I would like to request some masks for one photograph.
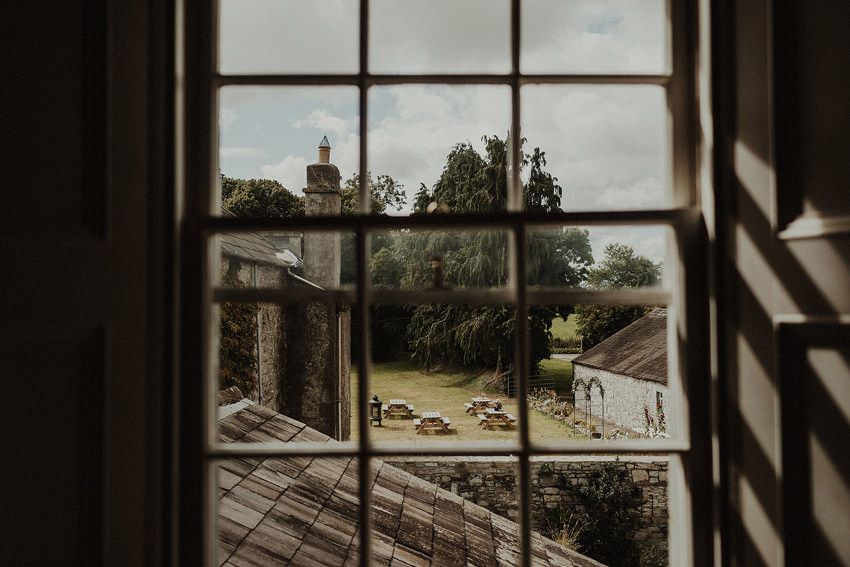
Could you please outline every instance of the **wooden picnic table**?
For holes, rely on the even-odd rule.
[[[387,418],[390,414],[395,413],[403,414],[413,419],[412,411],[416,408],[412,405],[407,404],[405,399],[390,399],[387,404],[382,405],[383,417]]]
[[[486,397],[473,397],[471,404],[467,402],[465,404],[466,408],[466,413],[476,414],[480,411],[484,411],[491,406],[491,400]]]
[[[509,429],[513,430],[514,428],[515,417],[505,411],[499,410],[492,408],[488,408],[484,414],[478,415],[480,421],[479,422],[483,429],[487,429],[493,425],[506,425]]]
[[[423,412],[421,418],[417,419],[414,419],[414,426],[417,431],[417,435],[426,429],[440,429],[445,433],[449,433],[449,429],[450,421],[448,417],[442,417],[439,412]]]

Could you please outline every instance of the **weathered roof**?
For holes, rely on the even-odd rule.
[[[262,236],[256,233],[225,233],[220,235],[221,251],[222,255],[249,261],[255,261],[284,268],[289,267],[286,263],[278,258],[273,244],[268,240]]]
[[[652,311],[574,359],[572,363],[632,377],[667,384],[667,334],[666,329],[667,309],[658,308]]]
[[[359,503],[356,457],[278,457],[274,458],[237,458],[223,461],[218,476],[219,498],[219,563],[228,567],[305,565],[352,566],[359,565]],[[372,461],[368,480],[374,524],[371,565],[400,567],[421,566],[514,566],[518,564],[519,525],[377,459]],[[226,406],[220,410],[220,438],[223,442],[300,441],[336,443],[332,439],[296,421],[258,405],[245,405],[227,416]],[[601,564],[532,532],[533,565],[538,566],[597,567]]]
[[[326,136],[323,136],[323,137],[318,147],[322,148],[327,147],[325,148],[329,148],[331,147],[328,140]]]

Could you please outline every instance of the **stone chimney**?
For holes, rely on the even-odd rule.
[[[343,441],[350,439],[351,388],[350,381],[350,312],[348,307],[331,303],[308,302],[286,305],[285,319],[289,322],[281,331],[287,344],[283,375],[279,389],[279,406],[281,412],[327,435]],[[338,168],[330,163],[330,144],[325,136],[320,143],[318,162],[307,166],[307,187],[303,189],[305,196],[305,211],[307,216],[339,216],[341,211],[340,174]],[[325,289],[339,288],[340,283],[341,247],[341,233],[305,230],[303,240],[303,278]]]
[[[303,189],[305,196],[305,216],[339,216],[341,212],[340,173],[337,167],[330,163],[330,147],[327,137],[323,137],[318,149],[318,162],[307,166],[307,187]],[[340,235],[332,233],[314,233],[307,232],[304,239],[304,277],[320,286],[327,288],[339,287],[340,282],[340,266],[341,262]]]

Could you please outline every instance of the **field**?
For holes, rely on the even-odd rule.
[[[558,338],[565,339],[569,337],[578,335],[577,328],[577,316],[574,314],[568,316],[566,321],[557,316],[553,321],[551,330],[553,338]]]
[[[410,418],[395,415],[383,420],[382,427],[375,426],[370,429],[374,442],[389,441],[421,442],[444,441],[484,441],[493,442],[513,440],[517,439],[517,430],[509,430],[500,426],[486,430],[480,428],[477,418],[465,413],[465,403],[482,391],[475,379],[459,375],[435,371],[427,372],[410,361],[375,364],[369,398],[375,393],[383,401],[393,398],[402,398],[415,407],[414,415],[418,417],[424,411],[439,411],[443,417],[451,418],[450,434],[428,431],[417,435]],[[536,411],[529,410],[529,434],[531,439],[560,439],[573,434],[567,425],[551,419]],[[352,372],[352,438],[357,439],[357,376]],[[504,409],[519,419],[518,405],[515,399],[506,399],[497,392],[485,391],[486,395],[492,399],[501,397]],[[564,361],[546,361],[550,363],[559,363]]]

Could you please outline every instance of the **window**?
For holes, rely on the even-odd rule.
[[[517,471],[519,563],[530,566],[532,551],[531,469],[536,457],[595,453],[670,455],[671,565],[691,563],[690,471],[685,463],[699,462],[708,431],[691,431],[694,393],[701,389],[701,345],[687,338],[704,298],[690,271],[702,261],[696,193],[688,37],[692,15],[678,3],[646,0],[632,22],[623,22],[623,3],[535,1],[487,2],[338,2],[325,15],[314,15],[311,2],[219,2],[185,13],[186,81],[182,100],[186,109],[185,171],[190,224],[184,228],[184,332],[198,339],[184,346],[182,394],[186,402],[185,507],[204,521],[184,528],[184,541],[203,541],[204,561],[213,565],[217,546],[216,473],[222,459],[285,456],[356,458],[359,502],[370,502],[370,461],[408,455],[510,458]],[[216,387],[218,310],[222,302],[287,305],[351,305],[358,315],[352,335],[360,340],[359,356],[352,363],[359,381],[354,406],[368,408],[373,370],[367,348],[374,339],[368,307],[386,305],[500,306],[510,311],[514,320],[512,378],[516,400],[515,433],[504,443],[409,444],[377,441],[365,411],[354,414],[352,443],[219,443],[213,400]],[[315,123],[343,134],[361,180],[414,158],[390,151],[373,125],[394,118],[386,114],[387,101],[403,102],[405,113],[423,115],[449,101],[469,114],[480,112],[488,130],[463,134],[474,148],[481,136],[503,147],[504,163],[489,171],[506,175],[504,202],[479,209],[452,204],[461,214],[439,214],[440,197],[425,193],[439,211],[431,214],[369,215],[368,183],[359,183],[359,215],[339,216],[335,211],[299,218],[234,218],[220,215],[219,173],[224,156],[219,143],[250,160],[251,145],[223,127],[240,99],[289,106],[320,100],[324,106],[301,109]],[[529,315],[540,305],[634,305],[667,307],[669,318],[664,339],[669,421],[675,420],[675,434],[662,438],[591,443],[570,438],[542,440],[535,437],[527,401],[532,387]],[[535,242],[554,234],[586,230],[606,232],[610,243],[644,230],[665,245],[663,284],[640,289],[619,285],[581,286],[573,282],[546,282],[547,269],[535,270]],[[350,286],[339,279],[296,288],[275,286],[229,287],[221,284],[221,257],[229,234],[305,234],[304,253],[310,235],[326,235],[329,247],[348,247]],[[482,284],[450,287],[440,284],[441,256],[435,255],[426,278],[408,287],[376,285],[368,269],[374,240],[402,233],[432,235],[437,231],[462,235],[493,234],[504,271]],[[530,148],[515,142],[523,137],[532,145],[548,136],[554,145],[572,145],[575,169],[588,168],[607,183],[582,187],[584,194],[605,193],[605,200],[562,201],[558,211],[545,210],[522,193],[531,169],[513,166],[536,159]],[[652,186],[619,182],[615,171],[628,169],[627,156],[615,159],[611,141],[596,136],[605,126],[623,143],[636,134],[655,177]],[[360,506],[358,533],[361,565],[377,547],[371,506]],[[605,31],[625,25],[650,37],[641,54],[622,50]],[[458,142],[456,129],[444,137],[423,118],[418,128],[403,122],[418,140],[431,133],[447,152]],[[592,422],[599,403],[611,387],[588,376],[586,420]],[[344,124],[320,111],[328,105],[353,109],[360,124]],[[323,416],[337,412],[335,435],[343,437],[344,401],[324,399]],[[576,124],[571,140],[551,138],[552,122]],[[338,307],[326,316],[329,328],[343,315]],[[554,21],[563,27],[563,34],[542,34]],[[409,214],[416,184],[406,183]],[[588,68],[591,53],[611,54]],[[277,118],[267,113],[256,119],[257,124]],[[643,124],[638,132],[624,126]],[[285,9],[286,18],[271,17]]]

